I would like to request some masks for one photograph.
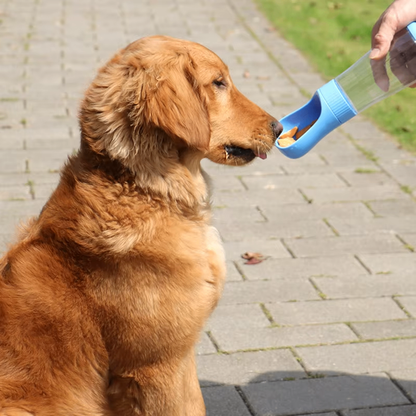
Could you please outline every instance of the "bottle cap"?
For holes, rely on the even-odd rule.
[[[415,42],[416,40],[416,22],[411,22],[407,27],[407,29]]]
[[[349,120],[358,113],[357,112],[352,104],[335,79],[320,88],[319,90],[322,97],[326,102],[333,114],[338,120],[342,124]]]

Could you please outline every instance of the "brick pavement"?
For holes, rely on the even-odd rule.
[[[297,161],[286,159],[276,151],[265,161],[257,161],[245,168],[227,168],[204,163],[216,186],[214,201],[215,222],[226,246],[229,276],[220,305],[207,324],[198,347],[199,372],[209,416],[307,416],[416,416],[416,203],[416,158],[400,148],[386,135],[360,115],[326,138],[314,151]],[[59,178],[58,169],[78,145],[77,109],[81,95],[99,67],[119,48],[140,37],[159,33],[199,41],[216,52],[229,65],[233,79],[242,92],[278,118],[299,107],[323,82],[298,51],[277,34],[249,0],[0,0],[0,252],[13,237],[16,223],[38,213]],[[245,265],[239,256],[246,251],[261,251],[269,258],[258,266]]]

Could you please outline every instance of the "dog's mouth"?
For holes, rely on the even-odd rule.
[[[242,148],[242,147],[226,145],[224,147],[227,157],[228,158],[232,157],[233,158],[238,158],[244,160],[245,162],[249,162],[251,161],[256,157],[258,157],[262,159],[266,159],[267,158],[267,154],[263,152],[260,152],[256,153],[251,149]]]

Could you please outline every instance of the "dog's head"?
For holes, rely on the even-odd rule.
[[[101,69],[87,92],[81,108],[80,118],[83,142],[97,153],[106,154],[112,159],[118,160],[131,169],[149,158],[155,163],[162,157],[171,158],[183,151],[194,151],[218,163],[237,165],[248,163],[256,157],[265,158],[281,130],[281,125],[272,117],[242,95],[233,84],[227,66],[212,52],[199,44],[167,37],[157,36],[138,40],[121,51]]]

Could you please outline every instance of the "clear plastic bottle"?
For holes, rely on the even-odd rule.
[[[413,22],[395,36],[390,50],[385,59],[377,61],[369,58],[370,51],[344,72],[316,91],[313,97],[306,105],[285,117],[281,121],[283,128],[283,133],[297,126],[300,130],[314,123],[310,129],[288,147],[281,147],[277,140],[276,145],[282,153],[291,158],[299,158],[308,152],[324,137],[330,132],[374,104],[398,92],[408,86],[416,83],[416,22]]]
[[[385,59],[380,61],[370,60],[369,56],[370,51],[347,70],[337,77],[335,79],[338,84],[349,99],[357,112],[359,113],[376,103],[396,93],[415,82],[416,78],[416,48],[415,44],[416,34],[416,23],[412,23],[415,33],[414,37],[408,27],[397,34],[390,51]]]

